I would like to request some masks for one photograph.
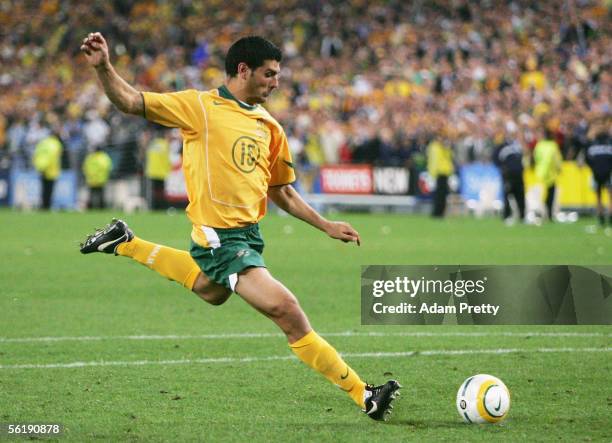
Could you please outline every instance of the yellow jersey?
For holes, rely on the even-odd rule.
[[[47,180],[55,180],[61,175],[61,160],[63,147],[61,141],[54,135],[49,135],[36,144],[33,159],[33,164],[36,170],[40,172]]]
[[[168,141],[162,137],[157,137],[151,141],[147,148],[146,155],[146,161],[145,174],[147,178],[157,180],[165,180],[172,168],[170,157],[170,146]]]
[[[82,168],[88,187],[102,187],[107,183],[112,169],[112,160],[106,152],[102,151],[96,151],[87,155],[84,161]]]
[[[429,174],[434,178],[441,176],[451,176],[454,172],[454,167],[452,159],[452,151],[450,147],[437,140],[434,140],[428,145],[427,150],[428,161],[427,166]]]
[[[553,140],[544,139],[539,141],[534,148],[535,173],[537,178],[547,187],[554,185],[560,173],[562,164],[562,156],[558,144]]]
[[[226,86],[207,91],[189,90],[165,94],[144,92],[145,118],[165,126],[180,128],[183,141],[183,168],[189,201],[186,212],[193,225],[191,238],[201,246],[208,247],[207,228],[235,228],[257,223],[266,213],[268,187],[292,183],[296,180],[286,135],[280,125],[263,107],[256,105],[251,106],[236,99]]]

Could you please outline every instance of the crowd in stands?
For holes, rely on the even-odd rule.
[[[133,145],[135,153],[145,133],[155,130],[142,119],[122,115],[110,104],[79,51],[80,41],[91,31],[101,31],[109,43],[113,62],[122,76],[139,90],[170,91],[192,88],[209,89],[224,83],[223,54],[234,40],[248,34],[260,34],[275,42],[284,52],[281,86],[266,107],[285,126],[295,158],[305,168],[325,163],[367,163],[398,166],[424,160],[425,146],[436,138],[452,146],[456,164],[489,159],[499,143],[518,141],[526,151],[533,147],[545,128],[553,131],[565,159],[575,159],[589,142],[589,128],[596,122],[610,122],[611,73],[610,2],[605,0],[482,0],[346,1],[302,0],[231,2],[221,1],[122,0],[82,2],[66,0],[44,0],[33,2],[5,0],[0,1],[0,144],[2,155],[17,167],[30,168],[35,144],[53,130],[59,134],[67,154],[63,166],[79,169],[87,152],[102,146],[106,150]]]

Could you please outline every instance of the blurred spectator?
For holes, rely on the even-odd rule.
[[[376,162],[382,166],[403,167],[409,167],[410,151],[409,147],[405,145],[399,137],[394,138],[391,129],[387,127],[381,130],[380,135],[381,144],[380,145],[380,155]]]
[[[537,69],[537,63],[534,56],[530,56],[526,63],[526,71],[521,75],[520,80],[520,85],[523,90],[528,90],[533,89],[536,91],[543,91],[547,85],[547,81],[545,76],[543,72]]]
[[[612,135],[612,122],[610,118],[600,120],[589,133],[590,143],[586,153],[586,159],[588,164],[592,170],[596,188],[597,204],[597,213],[600,225],[606,227],[606,216],[603,201],[603,191],[607,188],[609,201],[607,219],[608,225],[612,225]]]
[[[29,166],[30,160],[26,148],[27,124],[26,119],[21,116],[21,114],[17,114],[9,125],[9,128],[7,132],[8,146],[9,153],[13,160],[13,166],[19,169],[25,169]]]
[[[170,143],[161,135],[156,135],[148,144],[146,150],[146,161],[145,174],[148,181],[150,194],[149,200],[151,209],[155,210],[166,209],[165,186],[165,180],[171,170],[170,155]]]
[[[546,208],[546,216],[550,221],[554,221],[553,216],[553,210],[556,188],[556,181],[560,173],[562,160],[559,146],[555,140],[553,131],[547,126],[545,130],[544,138],[537,143],[534,149],[535,172],[538,179],[543,185],[546,196],[545,202]]]
[[[34,151],[33,162],[35,168],[41,175],[41,208],[45,210],[49,210],[51,206],[52,196],[55,183],[61,173],[61,162],[63,147],[62,143],[57,132],[53,131],[48,135],[37,143]]]
[[[531,133],[543,119],[556,118],[555,139],[567,159],[579,158],[586,148],[588,131],[598,116],[609,115],[612,92],[610,3],[604,0],[556,1],[515,0],[506,2],[455,0],[364,2],[287,0],[283,2],[152,2],[144,0],[82,3],[67,1],[26,2],[7,0],[0,7],[0,28],[12,30],[0,34],[0,114],[6,122],[6,136],[14,167],[30,167],[34,145],[48,134],[40,123],[48,112],[58,114],[72,169],[78,170],[86,151],[98,145],[130,145],[142,130],[140,119],[117,117],[77,51],[81,39],[91,30],[101,30],[107,38],[116,67],[138,90],[159,91],[214,88],[223,82],[222,55],[236,38],[282,28],[284,32],[268,36],[284,49],[283,78],[290,86],[273,95],[266,107],[302,145],[302,162],[313,167],[326,162],[366,162],[376,164],[397,164],[405,161],[405,149],[423,148],[422,134],[441,136],[436,130],[442,123],[459,135],[453,144],[456,163],[491,160],[496,141],[492,128],[500,122],[525,140],[524,147],[532,150],[538,140]],[[126,148],[114,165],[120,175],[137,173]]]
[[[444,217],[447,202],[447,198],[449,191],[448,179],[454,172],[454,168],[452,156],[452,151],[449,139],[440,139],[436,138],[428,144],[427,151],[428,161],[427,168],[430,175],[435,181],[435,188],[433,198],[432,216],[438,218]]]
[[[86,113],[86,121],[83,126],[83,130],[88,150],[95,150],[96,148],[105,144],[110,133],[110,127],[106,121],[104,121],[96,110],[91,110]]]
[[[84,130],[84,121],[79,117],[80,109],[77,105],[71,105],[66,114],[62,129],[62,137],[68,154],[70,167],[75,170],[80,170],[85,155],[87,151]]]
[[[507,224],[513,223],[510,197],[514,198],[518,208],[520,221],[525,221],[525,189],[523,175],[523,148],[520,142],[516,138],[507,136],[497,146],[493,158],[494,162],[500,170],[502,176],[503,188],[504,207],[502,215]]]
[[[109,155],[99,146],[85,157],[82,168],[86,183],[89,189],[88,209],[102,209],[106,208],[105,197],[105,186],[108,181],[112,167],[112,161]]]
[[[331,119],[326,119],[322,125],[320,132],[320,138],[321,148],[325,159],[325,163],[330,164],[336,164],[340,162],[340,157],[341,147],[345,142],[345,136],[338,122]]]
[[[0,115],[0,151],[4,151],[7,138],[7,122],[5,117],[1,114]]]

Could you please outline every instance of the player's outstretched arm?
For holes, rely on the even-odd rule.
[[[345,222],[335,221],[330,221],[321,216],[319,213],[306,203],[290,184],[286,185],[270,187],[268,190],[268,195],[273,202],[281,208],[293,216],[304,221],[326,233],[332,238],[341,240],[345,242],[355,242],[360,246],[360,237],[358,232],[349,224]]]
[[[110,61],[108,46],[104,38],[99,32],[91,33],[84,39],[80,49],[84,54],[89,65],[94,68],[107,96],[116,107],[123,112],[137,115],[144,116],[144,103],[142,94],[130,85],[122,78],[115,71]]]

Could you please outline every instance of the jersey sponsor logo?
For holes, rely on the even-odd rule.
[[[261,154],[260,149],[255,139],[245,136],[240,136],[234,143],[232,149],[232,156],[234,163],[241,172],[250,173],[254,171]]]

